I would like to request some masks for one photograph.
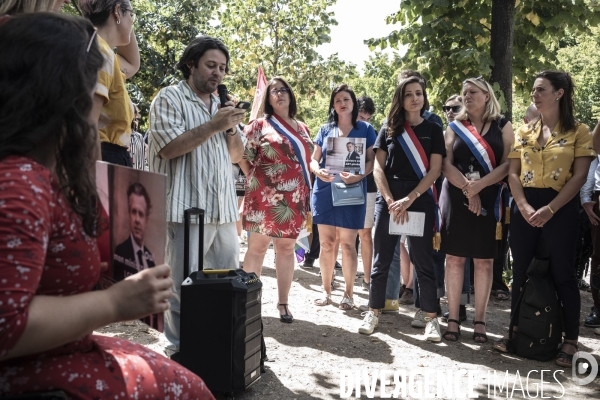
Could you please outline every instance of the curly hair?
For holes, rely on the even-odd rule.
[[[0,46],[2,53],[0,60],[0,161],[13,154],[26,156],[42,146],[52,143],[56,164],[54,172],[61,189],[73,211],[81,217],[84,231],[91,236],[99,235],[99,206],[93,170],[97,151],[96,147],[97,129],[88,119],[92,107],[92,95],[97,79],[97,74],[104,62],[95,39],[95,29],[89,21],[56,13],[29,13],[13,17],[0,27]]]
[[[421,87],[423,92],[424,102],[419,114],[422,115],[424,111],[429,109],[429,104],[426,91],[426,82],[422,79],[414,75],[410,76],[411,77],[406,78],[399,83],[394,94],[388,117],[387,135],[391,137],[397,136],[403,133],[405,129],[404,124],[406,117],[404,107],[404,99],[406,88],[409,84],[418,83]]]

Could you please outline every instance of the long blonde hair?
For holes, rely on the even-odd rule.
[[[463,83],[463,93],[465,85],[469,83],[476,86],[484,93],[490,96],[486,104],[485,111],[482,118],[484,123],[500,118],[504,117],[501,113],[501,109],[499,103],[494,94],[493,89],[490,84],[480,77],[481,78],[468,78]],[[466,107],[463,107],[455,117],[455,120],[465,120],[469,118]]]
[[[55,2],[62,0],[4,0],[0,6],[0,15],[8,14],[12,15],[13,14],[40,12],[53,11],[54,6]]]

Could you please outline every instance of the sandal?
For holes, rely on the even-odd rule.
[[[578,345],[570,342],[563,341],[561,348],[561,350],[558,354],[556,358],[556,364],[563,367],[570,368],[572,367],[572,362],[574,354],[569,354],[565,352],[562,351],[562,347],[565,345],[569,345],[576,349],[576,353],[579,350]],[[559,361],[559,359],[565,359],[569,361],[570,362]]]
[[[339,309],[346,310],[350,310],[354,308],[354,303],[353,298],[346,296],[346,294],[344,294],[343,298],[339,305]]]
[[[284,307],[285,314],[280,314],[280,321],[286,323],[292,323],[293,321],[293,317],[289,312],[288,308],[288,304],[278,303],[277,306],[278,311],[280,306]]]
[[[506,338],[501,338],[499,339],[494,341],[492,345],[492,348],[500,352],[505,353],[509,353],[509,351],[510,339]]]
[[[448,319],[447,322],[450,323],[455,323],[459,326],[457,331],[450,331],[446,330],[446,332],[442,335],[445,340],[455,342],[459,339],[461,332],[460,333],[461,322],[457,320],[453,319]],[[446,336],[448,335],[449,337]]]
[[[473,339],[476,343],[481,344],[487,343],[488,342],[488,338],[486,333],[482,333],[474,332],[473,335]],[[484,326],[485,328],[486,324],[486,323],[482,321],[474,321],[474,325],[480,324]],[[478,339],[485,339],[483,340],[476,340]]]
[[[314,300],[314,304],[318,306],[324,306],[328,305],[332,303],[331,294],[327,294],[326,292],[325,297],[319,298]]]
[[[492,290],[491,293],[497,300],[508,300],[510,297],[509,293],[507,291],[501,290]]]

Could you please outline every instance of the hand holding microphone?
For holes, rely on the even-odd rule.
[[[212,121],[218,131],[226,130],[228,134],[232,134],[237,125],[242,122],[244,118],[245,110],[243,109],[233,107],[233,103],[227,97],[228,93],[226,85],[219,84],[217,89],[219,97],[221,103],[221,107],[215,116]]]

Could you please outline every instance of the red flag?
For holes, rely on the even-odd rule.
[[[267,80],[266,80],[262,66],[259,66],[256,90],[254,98],[251,112],[250,117],[250,121],[254,120],[258,118],[262,117],[263,113],[262,107],[263,96],[267,86]]]

